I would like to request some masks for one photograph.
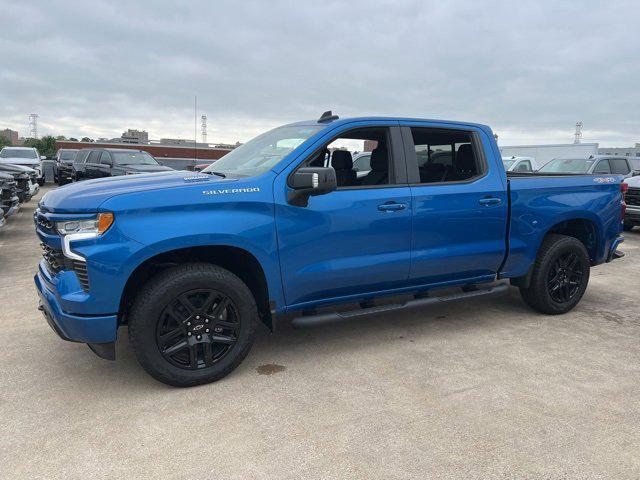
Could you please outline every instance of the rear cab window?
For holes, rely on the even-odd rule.
[[[413,147],[407,150],[407,165],[410,183],[419,184],[435,184],[459,182],[469,182],[482,176],[487,172],[485,166],[481,159],[481,146],[477,144],[476,136],[470,131],[423,127],[410,127],[410,131]]]

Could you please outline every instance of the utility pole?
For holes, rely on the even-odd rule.
[[[34,113],[33,113],[29,115],[30,137],[31,138],[37,139],[38,138],[37,125],[38,114]]]
[[[207,143],[207,116],[202,114],[201,119],[201,131],[202,141],[203,143]]]
[[[576,123],[576,124],[574,144],[580,144],[581,142],[582,131],[583,123],[580,121]]]

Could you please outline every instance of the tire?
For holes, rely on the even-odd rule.
[[[533,268],[532,277],[529,287],[520,289],[521,295],[525,302],[534,309],[542,313],[553,315],[566,313],[575,307],[583,296],[588,284],[590,269],[590,261],[588,253],[584,245],[576,238],[562,235],[550,234],[544,240],[538,252]]]
[[[154,378],[166,384],[178,387],[188,387],[217,381],[232,372],[246,357],[253,343],[258,316],[256,302],[249,288],[234,274],[218,266],[202,263],[193,263],[178,266],[162,272],[144,285],[135,300],[129,314],[129,337],[139,363]],[[220,295],[214,299],[211,295]]]
[[[43,177],[42,179],[38,179],[37,182],[40,186],[44,186],[45,185],[45,181]]]
[[[626,233],[627,232],[631,231],[634,227],[635,225],[624,223],[623,224],[623,229]]]

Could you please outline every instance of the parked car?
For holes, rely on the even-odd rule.
[[[37,186],[36,171],[30,168],[20,165],[4,164],[0,163],[0,172],[6,173],[12,175],[17,185],[17,193],[20,203],[24,203],[30,201],[33,195],[37,192],[37,188],[34,186],[33,181]]]
[[[543,173],[576,174],[611,174],[622,175],[626,177],[634,175],[634,169],[632,164],[626,157],[612,156],[591,156],[587,158],[557,158],[550,161],[540,168],[539,172]]]
[[[260,320],[273,330],[284,319],[300,322],[346,319],[380,311],[390,312],[440,302],[504,292],[509,284],[519,287],[524,301],[538,312],[560,315],[573,309],[586,291],[591,267],[621,257],[623,200],[621,175],[558,175],[506,173],[491,128],[479,124],[380,118],[340,119],[328,112],[319,119],[278,127],[233,150],[201,173],[170,172],[76,183],[46,193],[35,215],[37,233],[43,245],[43,256],[35,281],[44,317],[62,338],[85,343],[102,358],[114,359],[118,326],[126,325],[138,361],[155,378],[170,385],[189,386],[218,380],[236,368],[249,353]],[[329,152],[336,141],[374,143],[368,175],[356,178],[350,150],[333,156],[333,168],[327,164]],[[452,161],[441,177],[419,167],[418,152],[442,152],[452,149],[432,166]]]
[[[356,177],[360,178],[368,174],[371,170],[370,162],[371,156],[371,152],[360,152],[355,154],[352,158],[353,162],[353,169],[356,173]]]
[[[1,208],[0,216],[4,218],[12,215],[20,210],[20,203],[17,194],[17,185],[12,175],[0,171],[0,210]]]
[[[70,182],[74,179],[73,163],[78,151],[77,149],[59,149],[56,154],[55,162],[53,167],[54,173],[54,182],[59,185],[63,185]]]
[[[155,158],[145,151],[129,149],[91,149],[83,165],[83,169],[82,178],[88,179],[105,177],[169,171],[174,170],[169,167],[161,165],[157,162]]]
[[[5,146],[0,151],[0,164],[9,164],[26,166],[36,170],[36,181],[41,187],[45,183],[41,161],[47,158],[38,153],[37,149],[29,147],[13,147]]]
[[[635,227],[640,226],[640,176],[635,176],[624,180],[628,187],[625,196],[626,206],[626,210],[624,218],[624,231],[630,231]]]
[[[77,151],[72,164],[71,163],[73,181],[77,181],[85,179],[85,175],[84,175],[87,157],[91,153],[92,149],[86,148]]]
[[[535,159],[532,157],[523,157],[513,156],[511,157],[502,157],[502,161],[506,171],[509,172],[533,172],[537,170],[537,165]]]

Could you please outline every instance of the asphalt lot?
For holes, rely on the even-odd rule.
[[[118,342],[116,363],[98,359],[85,345],[63,342],[53,333],[38,310],[33,278],[41,253],[32,222],[35,198],[0,231],[0,321],[3,331],[0,353],[0,478],[165,478],[296,478],[547,478],[638,478],[640,474],[640,246],[640,229],[627,235],[624,259],[593,269],[588,291],[576,310],[562,317],[546,317],[527,309],[515,288],[506,296],[431,307],[425,310],[366,318],[347,323],[296,329],[287,326],[275,336],[262,329],[251,354],[233,374],[218,383],[190,389],[173,389],[155,381],[137,365],[123,329]]]

